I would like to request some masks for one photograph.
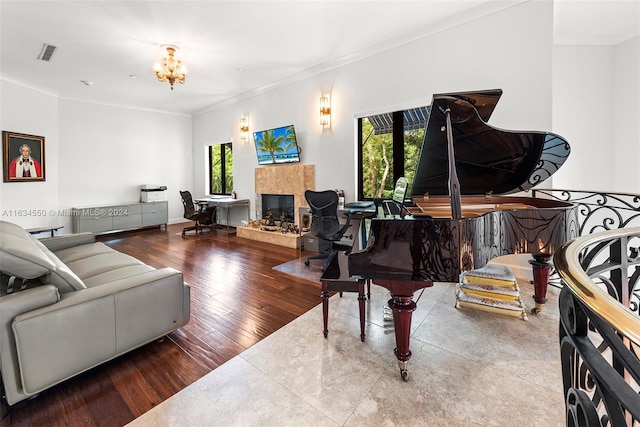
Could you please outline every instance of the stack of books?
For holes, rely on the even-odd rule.
[[[517,317],[527,320],[526,309],[520,295],[520,290],[515,277],[509,268],[503,265],[489,264],[482,268],[461,273],[459,282],[456,287],[456,308],[466,307],[501,314]]]

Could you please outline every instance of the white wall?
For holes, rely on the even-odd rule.
[[[640,158],[640,97],[639,76],[640,38],[636,38],[616,46],[558,46],[554,47],[553,96],[553,130],[569,141],[572,151],[566,163],[553,177],[553,188],[591,190],[595,191],[640,193],[640,177],[637,165]]]
[[[111,203],[139,201],[141,184],[166,185],[170,222],[182,220],[183,209],[178,190],[193,189],[191,116],[144,111],[59,99],[54,95],[42,93],[1,80],[2,98],[1,128],[5,130],[45,136],[46,181],[2,183],[0,187],[0,214],[4,213],[1,219],[17,223],[27,228],[48,225],[64,225],[63,233],[72,232],[70,212],[71,207]],[[23,211],[38,213],[23,215]]]
[[[250,131],[262,130],[294,123],[302,151],[302,162],[316,165],[316,189],[338,188],[345,189],[347,202],[355,199],[356,178],[355,117],[374,112],[383,112],[429,104],[433,93],[482,89],[503,88],[504,94],[490,122],[497,127],[524,130],[551,130],[552,6],[551,2],[528,2],[484,18],[429,36],[405,45],[266,92],[230,105],[210,109],[194,116],[194,153],[202,152],[206,145],[230,139],[234,140],[234,184],[239,197],[254,200],[254,169],[258,167],[253,140],[248,144],[239,143],[239,120],[244,113],[250,115]],[[331,92],[332,116],[331,130],[323,130],[319,123],[318,104],[321,93]],[[204,194],[205,161],[195,168],[195,192]]]
[[[192,188],[193,184],[191,140],[191,117],[187,116],[137,110],[65,100],[61,100],[59,109],[60,123],[60,157],[64,166],[60,172],[60,206],[65,208],[140,200],[140,184],[164,185],[168,187],[167,194],[170,220],[182,219],[183,209],[179,191]]]
[[[594,156],[596,152],[611,153],[614,147],[613,136],[613,86],[612,82],[614,65],[612,48],[605,46],[555,46],[554,51],[554,80],[553,84],[554,102],[554,131],[564,137],[571,146],[571,153],[565,164],[553,177],[553,188],[582,189],[598,191],[613,191],[614,165],[610,155]]]
[[[4,81],[0,81],[0,128],[4,131],[8,131],[41,136],[45,136],[45,181],[29,182],[13,182],[0,184],[0,220],[15,222],[27,228],[58,224],[58,220],[56,216],[59,205],[59,145],[58,130],[59,122],[58,118],[57,99],[53,96],[29,89]]]
[[[613,104],[614,124],[613,132],[614,146],[613,154],[614,158],[614,191],[621,192],[640,193],[640,134],[640,36],[614,47],[614,56],[615,60],[613,80],[614,106]]]

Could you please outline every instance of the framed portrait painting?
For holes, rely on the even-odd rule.
[[[7,131],[2,131],[3,153],[3,170],[4,182],[45,181],[45,138],[41,136],[30,135]]]

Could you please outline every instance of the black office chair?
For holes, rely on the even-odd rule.
[[[326,258],[323,268],[324,273],[339,249],[343,250],[347,253],[351,251],[351,246],[340,245],[336,249],[336,242],[340,241],[350,226],[351,216],[349,211],[345,211],[346,220],[346,224],[340,224],[338,213],[338,194],[333,190],[329,190],[317,192],[308,189],[305,193],[305,197],[312,213],[311,233],[320,239],[329,242],[329,249],[317,255],[308,257],[305,261],[305,265],[309,265],[311,259],[322,259]]]
[[[194,226],[185,227],[182,232],[182,236],[184,237],[187,231],[194,231],[198,233],[199,230],[202,235],[203,229],[213,229],[215,224],[215,219],[216,211],[214,207],[203,209],[200,206],[197,210],[191,194],[189,191],[180,191],[181,196],[184,209],[184,218],[195,222]]]

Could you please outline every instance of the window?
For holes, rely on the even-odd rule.
[[[209,193],[216,194],[229,195],[233,190],[233,166],[232,143],[215,144],[209,147],[209,168],[210,172]]]
[[[360,118],[358,122],[358,134],[359,144],[358,159],[359,169],[358,196],[360,200],[364,200],[376,198],[391,198],[396,180],[404,176],[408,181],[411,188],[424,135],[428,113],[428,107],[420,107],[412,109]]]

